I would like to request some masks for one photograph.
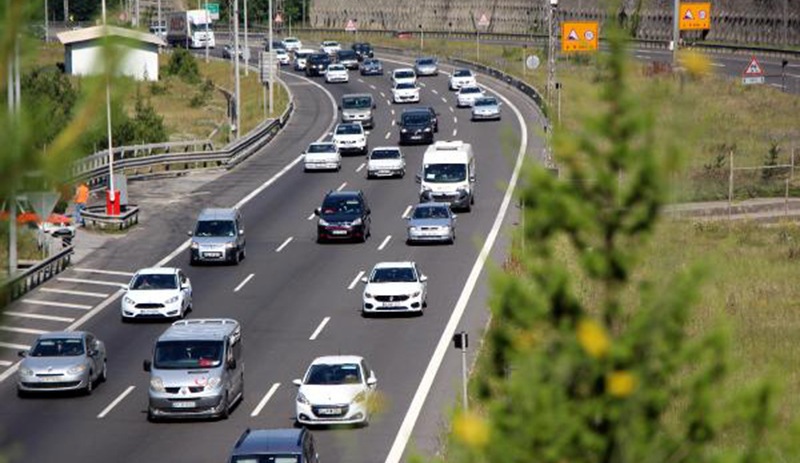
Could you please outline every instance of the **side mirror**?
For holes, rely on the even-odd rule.
[[[363,277],[359,280],[363,283],[368,283],[368,279],[367,277]]]
[[[339,111],[343,110],[342,109],[341,105],[339,105],[338,108]]]
[[[235,370],[237,367],[237,363],[235,357],[234,359],[230,359],[227,363],[227,368],[230,370]]]
[[[314,211],[314,215],[316,216],[320,216],[321,212],[321,209],[320,208],[316,208]]]
[[[373,103],[372,108],[374,109],[378,108],[377,107],[376,103]]]
[[[23,358],[27,356],[27,351],[18,351],[18,356]]]
[[[295,386],[299,386],[298,387],[302,385],[302,380],[300,379],[294,379],[292,382]]]
[[[417,175],[416,173],[415,179],[416,183],[421,183],[422,177],[422,176],[419,172]]]
[[[193,232],[191,231],[187,231],[187,235],[190,237],[193,236]]]
[[[420,282],[426,282],[428,279],[428,277],[424,274],[420,276]]]
[[[471,182],[475,182],[476,180],[476,176],[474,175],[470,175],[469,180]]]
[[[152,370],[152,362],[149,360],[144,360],[143,365],[143,370],[146,372],[151,372]]]
[[[370,386],[375,386],[377,383],[377,378],[374,376],[370,376],[367,380],[367,385]]]

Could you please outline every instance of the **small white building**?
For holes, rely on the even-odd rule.
[[[65,48],[65,71],[72,75],[93,75],[102,74],[104,70],[103,47],[106,36],[110,37],[115,59],[120,60],[116,65],[116,74],[129,76],[137,80],[157,81],[159,77],[158,52],[160,47],[166,46],[163,40],[155,35],[134,30],[111,26],[95,26],[86,28],[58,33],[58,38]]]

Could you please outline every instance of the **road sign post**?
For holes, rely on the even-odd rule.
[[[453,338],[454,347],[461,350],[462,358],[462,403],[464,410],[468,410],[468,396],[467,359],[466,354],[468,346],[468,333],[464,331],[459,332],[454,334]]]
[[[742,82],[744,85],[759,84],[764,84],[765,80],[763,70],[757,60],[755,56],[753,56],[750,62],[744,71],[742,75]]]
[[[487,28],[490,24],[490,19],[484,11],[481,15],[477,22],[476,26],[476,60],[479,61],[480,59],[480,28]]]
[[[210,19],[216,21],[220,19],[220,7],[219,3],[207,3],[206,5],[206,9],[208,13]]]

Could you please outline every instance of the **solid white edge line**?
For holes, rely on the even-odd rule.
[[[339,192],[343,190],[347,185],[347,182],[343,182],[337,189],[336,191]]]
[[[361,270],[352,281],[348,287],[348,290],[352,290],[359,282],[365,273],[365,271]]]
[[[74,270],[79,272],[96,273],[111,275],[127,276],[132,277],[135,273],[132,272],[116,271],[98,269],[84,268],[74,268]]]
[[[378,249],[378,251],[382,251],[386,246],[388,244],[392,237],[392,235],[388,235],[379,246]]]
[[[366,163],[361,163],[357,169],[354,171],[357,173],[361,171],[366,165]]]
[[[404,220],[411,211],[413,207],[412,205],[408,205],[401,216]]]
[[[136,388],[133,385],[129,386],[116,398],[104,409],[97,415],[97,418],[100,419],[104,418],[109,413]]]
[[[309,221],[313,220],[315,216],[315,214],[313,213],[306,219]]]
[[[277,253],[281,252],[293,239],[294,238],[290,236],[274,251]]]
[[[10,332],[26,334],[40,335],[43,334],[48,333],[48,331],[28,328],[24,328],[7,326],[0,326],[0,330]]]
[[[251,413],[250,416],[254,417],[258,416],[279,387],[281,383],[274,383],[270,388],[262,399]]]
[[[310,341],[314,341],[319,335],[325,327],[329,321],[331,317],[327,316],[328,317],[324,317],[320,324],[318,326],[313,333],[309,338]]]
[[[71,295],[80,296],[100,298],[105,298],[110,295],[107,293],[102,293],[82,291],[71,290],[67,290],[55,288],[40,288],[39,291],[51,293]]]
[[[235,287],[234,292],[238,292],[254,277],[254,273],[251,273],[238,285]]]
[[[44,320],[61,322],[65,322],[69,323],[74,321],[74,318],[39,314],[25,313],[19,312],[7,311],[2,314],[9,316],[22,318],[26,318],[40,320]]]
[[[450,342],[461,319],[498,235],[512,198],[525,157],[528,141],[527,125],[519,109],[505,97],[497,94],[514,112],[520,125],[521,133],[520,147],[518,153],[516,163],[502,202],[490,231],[474,265],[427,367],[411,402],[386,459],[384,463],[399,463],[412,433],[417,420],[450,344]]]

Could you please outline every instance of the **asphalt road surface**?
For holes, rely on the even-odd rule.
[[[472,123],[467,109],[454,108],[455,95],[447,90],[447,76],[423,78],[422,104],[434,106],[441,114],[438,140],[459,139],[472,143],[477,157],[478,187],[474,211],[458,215],[458,241],[452,246],[406,246],[404,214],[418,199],[418,185],[413,181],[426,146],[403,147],[410,172],[401,180],[366,180],[362,156],[345,157],[340,173],[304,173],[298,156],[309,143],[327,136],[337,115],[335,103],[344,93],[371,92],[378,100],[376,123],[369,136],[369,147],[397,144],[398,128],[392,124],[404,107],[388,103],[390,92],[388,73],[396,64],[387,61],[387,77],[362,77],[351,71],[351,83],[331,85],[296,77],[288,70],[286,77],[298,107],[286,129],[258,155],[194,193],[192,202],[164,202],[163,210],[121,239],[112,241],[57,278],[9,307],[0,327],[6,335],[0,345],[0,397],[0,445],[11,453],[14,462],[222,462],[245,427],[290,427],[293,423],[295,388],[290,381],[301,376],[312,359],[318,355],[351,353],[365,356],[378,374],[378,388],[387,398],[387,408],[364,429],[322,429],[315,431],[322,462],[372,462],[399,461],[410,435],[412,447],[435,451],[441,418],[458,393],[460,353],[446,346],[454,329],[468,329],[475,340],[486,321],[487,272],[482,260],[500,262],[516,210],[509,194],[520,156],[538,157],[542,143],[536,135],[541,123],[529,101],[516,91],[484,78],[478,79],[507,100],[502,122]],[[151,423],[146,420],[148,374],[142,371],[142,361],[150,356],[153,344],[168,323],[122,324],[119,316],[120,288],[137,269],[158,264],[183,267],[193,282],[195,307],[189,318],[232,317],[243,323],[246,395],[227,421]],[[37,332],[67,329],[88,329],[107,343],[110,378],[89,396],[64,396],[18,399],[15,392],[16,351],[32,342]],[[377,262],[390,260],[414,260],[428,277],[428,308],[422,318],[363,319],[359,313],[362,284],[353,282]],[[246,260],[239,266],[189,267],[185,236],[201,207],[242,205],[248,243]],[[372,237],[365,244],[316,244],[312,212],[329,189],[362,189],[372,207]]]

